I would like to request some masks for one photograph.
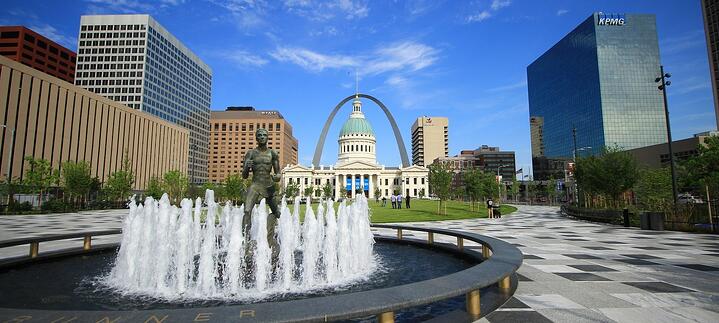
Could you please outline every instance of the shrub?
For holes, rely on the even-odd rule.
[[[68,203],[64,201],[61,199],[52,199],[48,201],[44,203],[43,202],[42,209],[43,211],[47,211],[55,213],[65,212],[69,212],[74,210],[72,206]]]

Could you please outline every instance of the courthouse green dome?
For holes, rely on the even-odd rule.
[[[355,135],[361,135],[376,136],[370,124],[366,119],[362,118],[349,118],[344,124],[340,132],[340,136]]]

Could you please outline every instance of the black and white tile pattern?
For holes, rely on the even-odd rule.
[[[514,297],[500,309],[486,316],[482,322],[719,322],[719,236],[665,231],[661,232],[640,230],[574,220],[559,216],[557,207],[520,206],[518,211],[501,219],[462,220],[403,224],[427,227],[450,228],[470,231],[502,239],[520,248],[524,254],[524,265],[518,270],[519,285]],[[120,228],[126,209],[62,214],[0,217],[0,240],[42,235]],[[27,254],[27,246],[0,250],[0,258]],[[51,244],[41,244],[41,250],[82,245],[80,240]],[[425,238],[425,234],[404,232],[405,237]],[[377,233],[395,236],[395,231],[373,230]],[[435,241],[445,240],[443,236],[435,234]]]

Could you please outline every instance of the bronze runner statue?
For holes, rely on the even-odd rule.
[[[242,178],[247,179],[251,170],[252,174],[252,182],[246,192],[244,216],[243,217],[243,228],[245,239],[249,240],[251,221],[252,209],[264,198],[271,211],[267,219],[267,233],[268,241],[273,250],[273,255],[279,251],[275,237],[275,225],[280,215],[275,197],[276,190],[275,183],[279,181],[281,176],[279,166],[279,155],[271,149],[267,148],[268,134],[267,130],[262,128],[258,128],[256,134],[257,148],[248,151],[245,157],[242,173]]]

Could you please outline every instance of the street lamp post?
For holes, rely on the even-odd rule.
[[[8,129],[12,130],[11,131],[11,142],[7,166],[8,169],[7,174],[6,181],[7,179],[7,184],[10,185],[11,181],[11,174],[12,170],[11,165],[14,151],[15,135],[15,130],[16,129],[7,127],[7,125],[0,125],[1,127],[5,128],[5,132]],[[8,204],[10,203],[10,199],[12,198],[10,195],[11,193],[9,189],[8,190]]]
[[[666,80],[671,77],[671,73],[664,73],[663,66],[660,66],[661,75],[655,79],[655,83],[659,83],[658,89],[662,91],[666,123],[666,127],[667,135],[669,156],[671,173],[672,179],[672,187],[673,203],[675,211],[677,207],[677,198],[676,175],[672,142],[670,123],[667,99],[666,87],[671,85],[671,81]]]

